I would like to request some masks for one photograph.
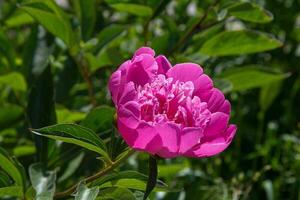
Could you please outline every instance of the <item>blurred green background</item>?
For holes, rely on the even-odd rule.
[[[42,162],[50,172],[46,175],[41,175],[55,182],[54,174],[56,173],[56,191],[61,191],[72,185],[82,178],[93,174],[103,165],[95,154],[77,146],[36,136],[29,132],[29,128],[39,128],[58,123],[76,123],[94,130],[106,144],[109,155],[114,158],[122,152],[126,146],[114,127],[114,111],[107,87],[107,82],[110,75],[121,63],[130,58],[135,50],[144,45],[149,46],[159,54],[167,55],[173,65],[180,62],[194,62],[200,64],[232,103],[232,115],[231,122],[237,124],[238,132],[230,147],[220,155],[211,158],[197,159],[178,158],[169,160],[159,160],[159,178],[170,186],[171,193],[158,188],[151,194],[150,199],[179,200],[194,200],[265,199],[269,200],[282,199],[300,200],[300,10],[300,0],[259,0],[247,1],[225,0],[144,0],[56,0],[0,0],[0,178],[0,199],[23,199],[23,192],[28,200],[34,196],[35,180],[28,167],[34,162]],[[133,173],[113,187],[101,189],[97,199],[140,199],[145,182]],[[133,156],[116,171],[133,170],[147,175],[147,154],[140,153]],[[106,180],[101,180],[92,185],[102,185]],[[52,183],[52,195],[55,189]]]

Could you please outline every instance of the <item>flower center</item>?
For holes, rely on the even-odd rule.
[[[161,74],[155,77],[151,83],[148,83],[143,86],[138,86],[137,90],[138,94],[138,102],[141,106],[141,118],[148,122],[157,123],[171,121],[181,125],[183,127],[199,127],[204,128],[210,120],[211,113],[207,108],[206,102],[201,102],[199,97],[193,95],[194,91],[194,84],[190,81],[185,82],[175,81],[174,83],[173,78],[167,78]]]

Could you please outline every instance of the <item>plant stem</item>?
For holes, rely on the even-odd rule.
[[[82,180],[83,182],[88,183],[93,181],[106,174],[111,171],[117,167],[124,161],[128,159],[135,151],[132,149],[129,151],[124,155],[115,161],[105,167],[97,173],[91,176],[87,177]],[[65,191],[56,193],[54,197],[56,199],[58,199],[66,197],[71,195],[76,189],[79,182],[78,182]]]
[[[195,25],[187,31],[185,33],[167,54],[168,55],[170,55],[178,50],[185,42],[197,29],[201,29],[202,28],[201,26],[203,22],[206,18],[210,10],[212,10],[218,3],[219,5],[220,0],[216,0],[213,4],[211,4],[207,10],[204,13],[197,23],[193,24]]]

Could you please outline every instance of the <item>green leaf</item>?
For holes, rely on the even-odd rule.
[[[5,104],[0,106],[0,130],[8,127],[14,124],[20,120],[24,114],[23,108],[17,105],[11,104]]]
[[[209,40],[205,42],[200,50],[201,53],[211,56],[222,56],[237,55],[254,53],[261,52],[277,48],[283,45],[280,41],[265,33],[249,30],[240,30],[238,31],[226,31],[219,34],[213,37]]]
[[[80,166],[85,154],[83,153],[85,152],[82,152],[72,160],[68,162],[68,166],[66,168],[64,172],[59,178],[58,182],[62,182],[66,180],[73,175]]]
[[[249,66],[249,67],[236,68],[232,70],[229,70],[221,75],[221,79],[222,78],[231,82],[232,84],[232,90],[235,91],[243,91],[249,89],[265,86],[268,84],[276,82],[286,78],[290,75],[284,74],[272,73],[264,71],[260,69]]]
[[[21,170],[23,170],[17,161],[10,157],[8,153],[2,148],[0,146],[0,168],[4,170],[14,181],[16,185],[22,187],[20,188],[24,188],[24,180],[25,182],[24,176],[24,172]]]
[[[96,1],[94,0],[77,0],[75,5],[78,5],[78,12],[81,24],[81,30],[82,36],[85,41],[89,39],[91,36],[93,32],[95,26],[96,18]]]
[[[97,200],[112,200],[116,199],[125,200],[136,200],[135,196],[134,195],[129,189],[125,188],[111,187],[113,188],[110,188],[102,189],[99,193]]]
[[[102,188],[112,187],[129,188],[144,191],[146,187],[148,176],[145,175],[135,171],[121,171],[123,172],[118,172],[110,174],[99,179],[93,182],[93,186],[99,186],[100,190]],[[160,180],[158,180],[155,187],[154,191],[175,191],[167,186],[167,185]]]
[[[58,124],[56,125],[50,126],[39,129],[32,130],[33,133],[53,139],[62,141],[68,143],[74,144],[90,150],[100,154],[101,155],[106,159],[106,161],[110,162],[110,160],[109,156],[106,151],[106,147],[102,140],[91,130],[87,128],[74,124]]]
[[[26,81],[25,80],[22,74],[21,74],[17,72],[10,72],[12,73],[5,74],[0,76],[0,86],[7,86],[16,91],[26,91],[27,87]]]
[[[108,107],[110,106],[101,106],[92,110],[80,124],[93,130],[96,132],[104,131],[109,129],[112,128],[112,123],[113,125],[115,111],[114,108]]]
[[[15,67],[15,61],[14,50],[12,45],[9,41],[5,34],[1,32],[0,33],[0,55],[3,54],[6,58],[8,62],[10,65],[10,67]]]
[[[34,21],[34,19],[28,14],[19,10],[17,11],[10,17],[5,21],[5,23],[8,28],[12,28],[21,26],[29,24],[32,24]]]
[[[113,40],[123,33],[127,28],[126,26],[122,25],[113,25],[115,24],[108,26],[103,29],[97,36],[97,38],[99,42],[97,45],[96,50],[97,52],[101,50],[102,48],[108,44]]]
[[[247,2],[242,2],[234,5],[229,8],[228,7],[228,11],[231,15],[243,20],[258,23],[268,23],[268,22],[272,21],[273,17],[272,13],[271,13],[263,8],[256,4],[251,3]]]
[[[112,7],[117,10],[117,11],[130,13],[130,14],[143,17],[150,17],[152,14],[153,13],[151,8],[147,6],[137,4],[127,3],[116,3],[109,6],[111,6]]]
[[[36,149],[35,146],[31,145],[21,145],[23,146],[18,146],[13,149],[13,153],[16,157],[20,157],[25,156],[32,155],[36,153]]]
[[[89,188],[85,186],[81,181],[79,185],[78,184],[77,193],[75,195],[75,200],[92,200],[96,199],[97,196],[99,192],[99,188],[97,187]]]
[[[9,196],[18,197],[22,198],[23,196],[23,190],[21,186],[12,186],[8,187],[0,188],[0,197],[4,197]]]
[[[55,1],[47,0],[32,0],[30,1],[25,3],[20,6],[20,10],[21,9],[26,12],[30,15],[43,26],[51,33],[56,36],[63,40],[66,44],[66,45],[70,47],[73,45],[74,41],[74,36],[72,31],[71,26],[67,18],[63,12],[54,2]]]
[[[261,109],[264,111],[266,111],[267,110],[278,95],[280,91],[281,85],[282,80],[277,80],[279,81],[273,82],[262,87],[260,91],[259,101]]]
[[[48,200],[53,199],[56,188],[55,182],[56,180],[56,171],[46,171],[44,167],[41,163],[34,163],[36,164],[32,164],[29,168],[29,174],[32,185],[36,192],[36,196],[35,197],[36,200]]]
[[[57,123],[72,123],[80,121],[85,118],[86,114],[82,112],[68,110],[68,109],[61,107],[56,109]]]

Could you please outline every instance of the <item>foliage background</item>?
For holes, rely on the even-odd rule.
[[[229,149],[215,157],[204,159],[192,159],[180,158],[169,160],[158,160],[159,178],[170,186],[157,186],[156,191],[173,191],[152,193],[150,199],[226,199],[300,199],[300,148],[299,95],[300,81],[299,77],[300,49],[300,0],[255,0],[251,1],[217,0],[184,0],[180,1],[170,0],[121,0],[74,0],[70,1],[32,0],[0,0],[0,183],[0,199],[33,198],[35,194],[51,199],[55,191],[62,191],[86,177],[105,167],[98,154],[73,144],[63,143],[32,134],[28,128],[36,129],[59,123],[76,123],[89,128],[98,134],[105,144],[104,150],[113,160],[127,148],[114,127],[114,112],[107,88],[107,82],[110,74],[138,48],[144,45],[150,46],[159,54],[166,54],[173,64],[186,61],[199,63],[232,102],[232,122],[238,125],[238,132]],[[139,153],[132,156],[114,171],[127,172],[123,174],[116,173],[112,182],[110,173],[88,185],[89,189],[81,183],[75,199],[86,199],[82,193],[88,192],[88,199],[110,199],[140,199],[147,179],[143,174],[147,174],[147,154]],[[69,136],[63,124],[55,130],[42,130],[40,134],[61,136],[66,138],[75,137],[74,130]],[[78,136],[76,140],[88,141],[80,128],[73,127]],[[47,187],[38,188],[42,177]]]

